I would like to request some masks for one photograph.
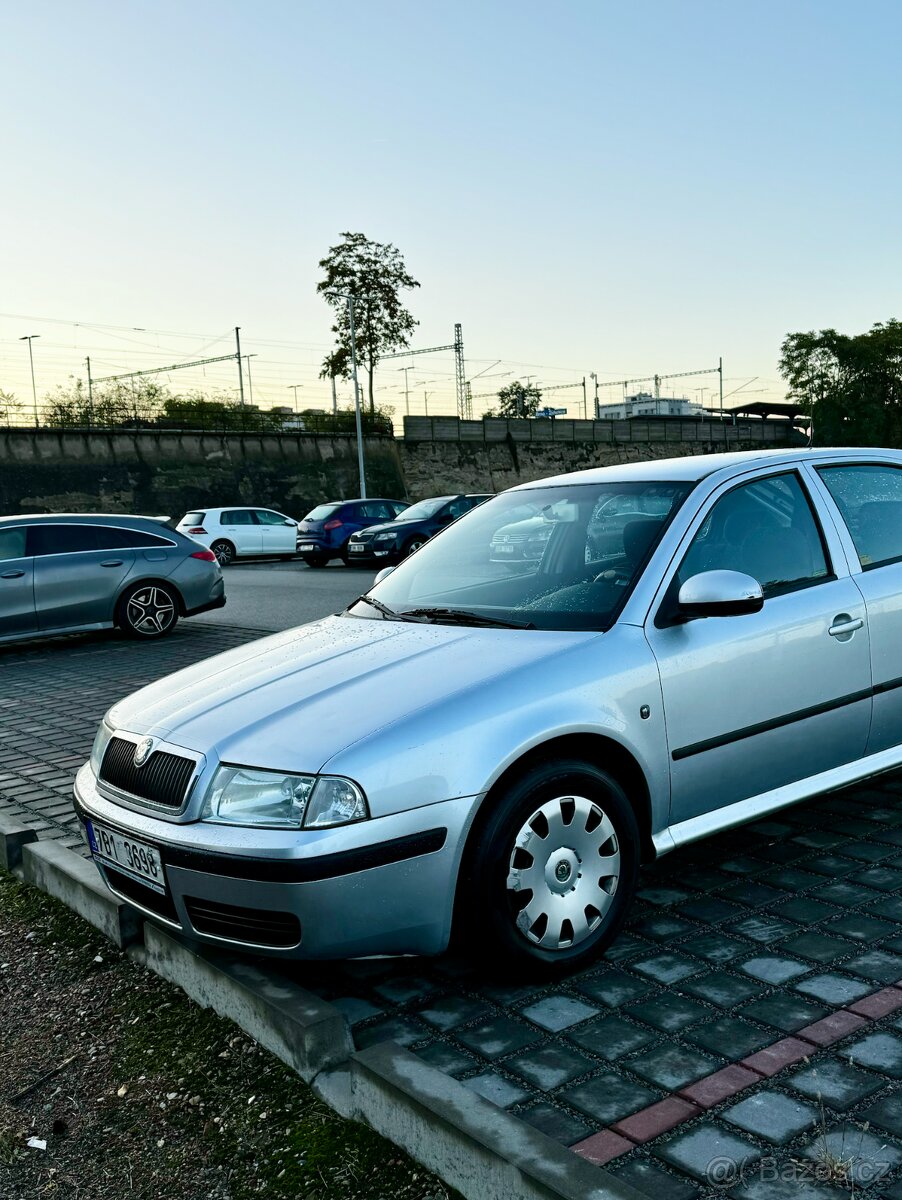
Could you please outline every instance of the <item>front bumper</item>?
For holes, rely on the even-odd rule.
[[[351,540],[348,546],[348,558],[349,562],[365,566],[380,566],[393,565],[400,561],[400,552],[397,544],[386,547],[377,547],[372,543],[362,543],[360,549],[355,548],[355,543]]]
[[[180,826],[118,806],[99,794],[91,767],[86,764],[75,779],[74,805],[87,839],[86,821],[92,821],[153,846],[161,854],[167,888],[163,897],[131,877],[98,862],[97,867],[110,890],[155,920],[206,943],[239,947],[263,954],[294,959],[326,959],[378,954],[436,954],[448,945],[459,859],[475,798],[456,799],[331,830],[305,832],[231,828],[198,822]]]

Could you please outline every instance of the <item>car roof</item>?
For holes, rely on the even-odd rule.
[[[157,527],[169,520],[168,516],[156,516],[121,514],[85,513],[37,513],[0,516],[0,524],[23,523],[99,523],[128,526],[133,525],[137,522],[144,522]]]
[[[708,454],[617,464],[558,475],[518,485],[510,491],[525,491],[540,487],[587,483],[630,482],[696,482],[718,473],[727,476],[770,464],[847,460],[855,461],[892,459],[902,465],[902,451],[878,448],[799,448]]]

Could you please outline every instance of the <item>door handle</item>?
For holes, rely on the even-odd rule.
[[[846,640],[856,631],[862,628],[864,623],[862,619],[853,619],[847,614],[838,614],[834,619],[833,623],[828,630],[830,636]]]
[[[100,564],[102,567],[109,568],[117,567],[123,565],[123,560],[106,560]]]
[[[7,579],[12,579],[24,577],[24,571],[20,570],[11,570],[0,575],[0,578]]]

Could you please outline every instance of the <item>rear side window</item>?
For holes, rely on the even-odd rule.
[[[232,510],[228,511],[223,511],[221,515],[221,525],[252,525],[257,523],[252,510]]]
[[[28,554],[35,556],[93,551],[98,549],[97,531],[95,526],[71,524],[42,524],[29,527],[28,533]]]
[[[115,549],[160,547],[164,548],[171,547],[173,543],[166,539],[143,531],[118,527],[108,527],[102,526],[97,528],[97,545],[99,549]]]
[[[328,519],[333,514],[338,511],[340,506],[332,504],[323,504],[316,507],[307,514],[305,520],[319,521]]]
[[[25,557],[26,531],[25,526],[16,528],[0,529],[0,562]]]
[[[202,525],[207,513],[200,511],[186,513],[182,523],[194,526],[198,526]]]
[[[902,560],[902,469],[878,465],[819,468],[819,474],[834,500],[850,532],[864,571]]]

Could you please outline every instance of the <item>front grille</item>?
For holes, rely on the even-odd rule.
[[[217,902],[189,897],[185,897],[185,905],[192,924],[198,932],[222,938],[276,948],[288,948],[296,946],[301,941],[301,925],[297,917],[290,913],[233,906]]]
[[[161,917],[178,924],[178,917],[172,900],[168,893],[163,895],[135,880],[131,877],[104,865],[103,870],[107,877],[109,886],[122,896]]]
[[[374,534],[359,533],[352,536],[351,542],[356,543],[367,543],[373,540]]]
[[[162,807],[180,809],[185,799],[186,792],[195,770],[195,760],[160,750],[154,751],[143,766],[137,767],[134,763],[135,743],[113,736],[106,750],[100,772],[100,779],[124,792]]]

